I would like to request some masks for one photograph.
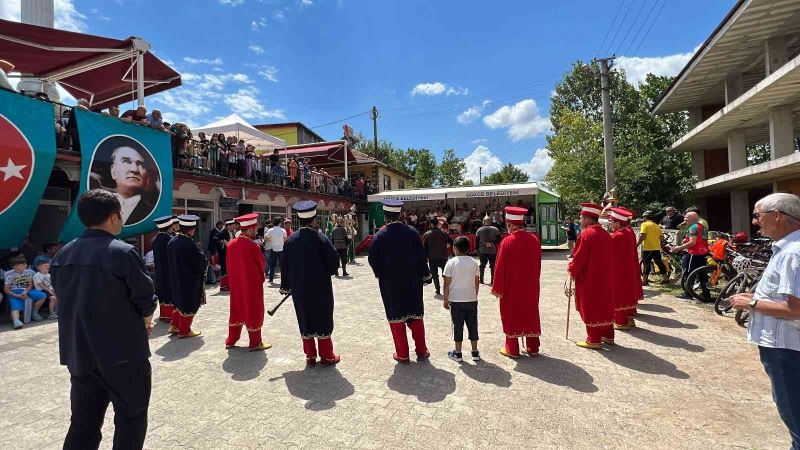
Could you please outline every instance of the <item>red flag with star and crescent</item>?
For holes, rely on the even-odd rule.
[[[50,103],[11,92],[0,90],[0,229],[5,230],[0,236],[0,249],[8,249],[18,247],[24,240],[32,223],[48,181],[54,163],[56,151],[53,107]]]

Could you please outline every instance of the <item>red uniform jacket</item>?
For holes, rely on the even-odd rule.
[[[539,310],[540,278],[542,250],[538,237],[523,230],[518,230],[502,240],[497,249],[497,256],[492,288],[492,293],[500,298],[500,311],[503,327],[503,332],[509,337],[538,337],[541,333]]]
[[[230,287],[230,313],[229,326],[245,325],[249,331],[258,331],[262,327],[264,316],[264,308],[263,285],[265,278],[265,258],[258,245],[243,235],[230,241],[227,247],[227,268]]]
[[[575,280],[575,293],[576,305],[582,319],[588,328],[613,325],[614,306],[611,275],[612,270],[612,243],[611,236],[598,223],[583,230],[579,235],[573,251],[573,257],[568,266],[569,273]]]
[[[619,230],[630,236],[629,239],[632,243],[631,250],[633,254],[631,272],[632,272],[631,281],[636,287],[637,295],[636,294],[637,304],[639,299],[643,299],[644,297],[643,289],[641,279],[641,268],[638,249],[636,244],[637,238],[633,229],[629,226],[625,226]]]
[[[627,233],[626,230],[630,231],[630,227],[623,227],[611,234],[613,255],[614,261],[612,265],[612,279],[613,283],[612,290],[614,294],[614,311],[621,311],[635,309],[637,304],[641,287],[641,279],[638,274],[638,256],[636,252],[636,241],[633,233]]]

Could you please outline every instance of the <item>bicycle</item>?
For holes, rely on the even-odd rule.
[[[700,301],[709,301],[717,298],[720,294],[724,286],[738,274],[732,265],[733,258],[739,254],[735,252],[731,243],[723,237],[720,237],[709,247],[710,255],[707,260],[708,264],[702,267],[696,269],[689,274],[683,284],[684,290],[688,296]],[[705,286],[701,283],[700,279],[704,274],[706,278]],[[703,295],[704,292],[709,292],[709,298]]]
[[[756,286],[766,267],[767,262],[747,257],[742,255],[737,255],[733,261],[733,267],[739,273],[725,285],[715,300],[714,309],[717,314],[722,315],[730,311],[732,307],[728,299],[733,295],[748,292]],[[742,314],[736,314],[741,318]],[[744,317],[745,322],[747,317]]]

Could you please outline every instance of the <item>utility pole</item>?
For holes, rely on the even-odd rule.
[[[377,126],[378,110],[374,105],[371,112],[371,117],[373,121],[374,147],[374,153],[375,153],[374,157],[379,160],[378,137],[377,130]]]
[[[603,114],[604,148],[605,172],[605,186],[606,192],[610,192],[615,185],[614,166],[613,133],[613,128],[611,112],[610,97],[609,68],[609,62],[615,60],[614,55],[613,57],[598,59],[600,66],[600,70]]]
[[[479,166],[479,185],[482,184],[482,166]]]

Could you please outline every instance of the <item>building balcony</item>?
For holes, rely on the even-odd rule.
[[[755,187],[797,177],[800,172],[800,153],[793,154],[756,165],[737,170],[695,183],[696,194],[703,196],[719,192],[735,190],[746,190]]]

